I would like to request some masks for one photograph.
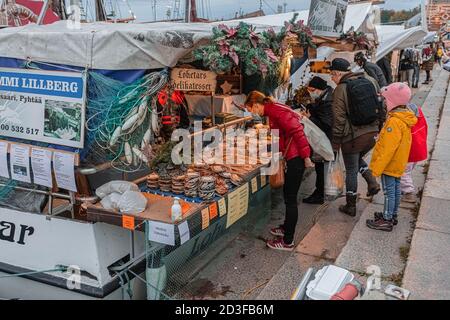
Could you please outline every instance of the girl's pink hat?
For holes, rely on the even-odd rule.
[[[397,107],[403,105],[407,105],[410,101],[412,94],[411,90],[407,84],[401,82],[397,82],[389,85],[381,89],[381,95],[385,98],[386,102],[387,110],[388,112]]]

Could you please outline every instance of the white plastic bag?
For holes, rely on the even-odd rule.
[[[326,200],[331,201],[336,199],[343,194],[344,190],[345,180],[345,165],[343,160],[342,151],[340,150],[336,157],[334,161],[329,162],[325,164],[326,173],[325,180],[325,186],[324,191]]]
[[[119,210],[122,213],[140,213],[144,211],[146,207],[147,203],[147,199],[141,192],[133,191],[126,191],[121,196],[118,204]]]
[[[303,129],[308,141],[314,152],[323,157],[325,161],[334,161],[334,155],[331,143],[325,133],[309,119],[303,115],[300,121],[303,125],[305,129]]]
[[[114,180],[116,181],[111,181],[103,185],[96,189],[96,195],[101,199],[102,199],[108,195],[115,192],[116,193],[122,194],[127,191],[139,191],[139,189],[137,185],[131,182],[118,180]]]

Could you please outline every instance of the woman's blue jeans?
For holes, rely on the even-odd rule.
[[[385,197],[384,206],[383,216],[385,220],[390,220],[398,215],[398,211],[401,199],[401,192],[400,183],[401,179],[391,176],[383,174],[381,177],[382,185]]]

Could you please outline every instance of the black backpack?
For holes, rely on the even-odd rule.
[[[375,87],[371,81],[362,76],[355,79],[349,79],[342,82],[346,84],[346,88],[348,103],[348,116],[352,125],[357,126],[368,125],[381,118],[381,104],[376,91]]]

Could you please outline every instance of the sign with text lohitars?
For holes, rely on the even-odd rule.
[[[79,148],[83,148],[84,136],[85,104],[85,78],[83,73],[5,68],[0,68],[0,136],[19,138]]]
[[[215,72],[201,70],[197,69],[192,69],[174,68],[171,73],[171,79],[172,85],[175,90],[186,91],[196,91],[211,92],[215,92],[217,83],[216,76]]]

